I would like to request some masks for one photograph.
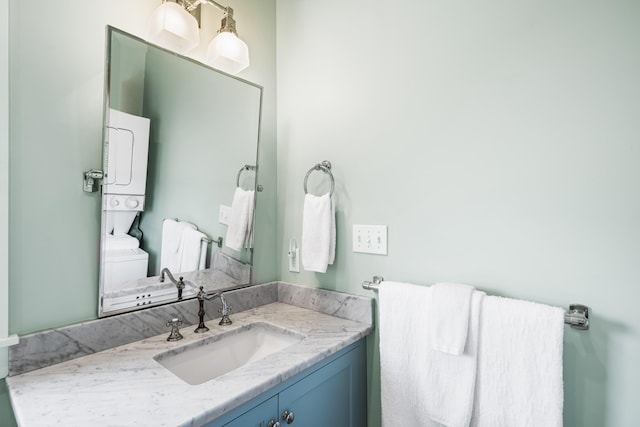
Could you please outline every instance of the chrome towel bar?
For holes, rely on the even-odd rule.
[[[576,329],[585,330],[589,330],[589,315],[590,309],[588,306],[577,304],[573,304],[569,306],[569,310],[564,314],[564,323],[567,324]],[[369,290],[378,291],[379,285],[384,279],[382,276],[374,276],[372,281],[365,281],[361,284],[363,288]]]
[[[223,239],[220,235],[217,240],[212,239],[207,237],[204,237],[200,240],[206,242],[208,243],[206,244],[216,243],[216,244],[218,248],[222,248],[223,243]]]

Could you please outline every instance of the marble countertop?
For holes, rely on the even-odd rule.
[[[206,323],[211,330],[203,334],[195,334],[192,326],[182,328],[183,340],[176,342],[166,342],[167,333],[23,374],[6,378],[17,422],[23,427],[47,425],[82,426],[198,426],[210,421],[246,402],[367,335],[373,327],[369,324],[356,322],[279,302],[275,302],[232,315],[233,326],[219,326],[216,319]],[[255,322],[266,322],[303,334],[306,338],[281,352],[273,354],[200,385],[189,385],[158,364],[152,357],[160,353]]]

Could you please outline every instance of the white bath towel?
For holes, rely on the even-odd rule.
[[[237,187],[234,193],[229,221],[225,241],[226,246],[234,250],[239,251],[243,249],[252,247],[252,236],[255,192],[252,190],[247,190]]]
[[[487,296],[482,301],[478,353],[478,365],[474,409],[471,426],[478,427],[505,427],[510,426],[533,427],[561,427],[563,423],[562,413],[563,409],[562,354],[563,347],[564,313],[562,309],[526,301]]]
[[[301,260],[304,270],[325,273],[329,264],[333,264],[335,257],[335,244],[336,240],[335,219],[335,209],[329,193],[321,196],[317,196],[310,194],[305,195],[303,210],[301,252]]]
[[[429,316],[428,325],[432,349],[454,355],[460,355],[464,352],[468,332],[471,296],[474,290],[472,286],[454,283],[439,283],[431,286],[432,291],[431,298],[431,303],[428,310]]]
[[[179,250],[181,245],[183,234],[186,229],[196,230],[196,226],[187,222],[177,221],[170,219],[165,219],[163,222],[161,248],[160,269],[168,268],[173,272],[177,272],[181,268],[182,258],[182,254]]]
[[[466,337],[462,352],[458,355],[435,350],[432,342],[428,359],[425,363],[427,374],[425,389],[424,403],[430,419],[449,427],[468,427],[472,416],[477,368],[477,353],[481,303],[485,295],[484,292],[472,290],[468,313],[466,320],[468,327],[464,328]],[[431,323],[433,317],[431,311],[436,305],[436,294],[440,289],[435,284],[432,288],[429,318]],[[432,333],[429,338],[434,338]]]
[[[181,254],[181,261],[180,268],[174,273],[181,272],[188,272],[198,270],[204,268],[203,261],[206,259],[203,256],[203,248],[206,256],[206,242],[203,243],[203,239],[206,239],[206,235],[198,230],[190,229],[185,229],[183,235],[179,251]]]
[[[422,427],[437,426],[438,424],[431,420],[426,410],[425,399],[433,392],[427,389],[427,364],[432,351],[429,345],[426,323],[428,318],[425,308],[431,295],[431,288],[424,286],[419,286],[403,283],[383,281],[380,285],[379,291],[380,343],[380,362],[382,427],[409,426]]]

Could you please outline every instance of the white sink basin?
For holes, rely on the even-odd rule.
[[[154,360],[187,383],[193,385],[201,384],[247,364],[263,358],[271,354],[282,350],[304,339],[304,335],[264,322],[257,322],[217,335],[164,352],[154,356]]]

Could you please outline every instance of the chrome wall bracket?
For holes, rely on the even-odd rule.
[[[83,185],[83,190],[89,193],[98,191],[100,182],[104,177],[103,171],[96,169],[92,169],[84,172]]]
[[[569,306],[569,310],[565,314],[565,323],[576,329],[583,330],[589,330],[589,312],[590,310],[588,306],[577,304],[573,304]]]

